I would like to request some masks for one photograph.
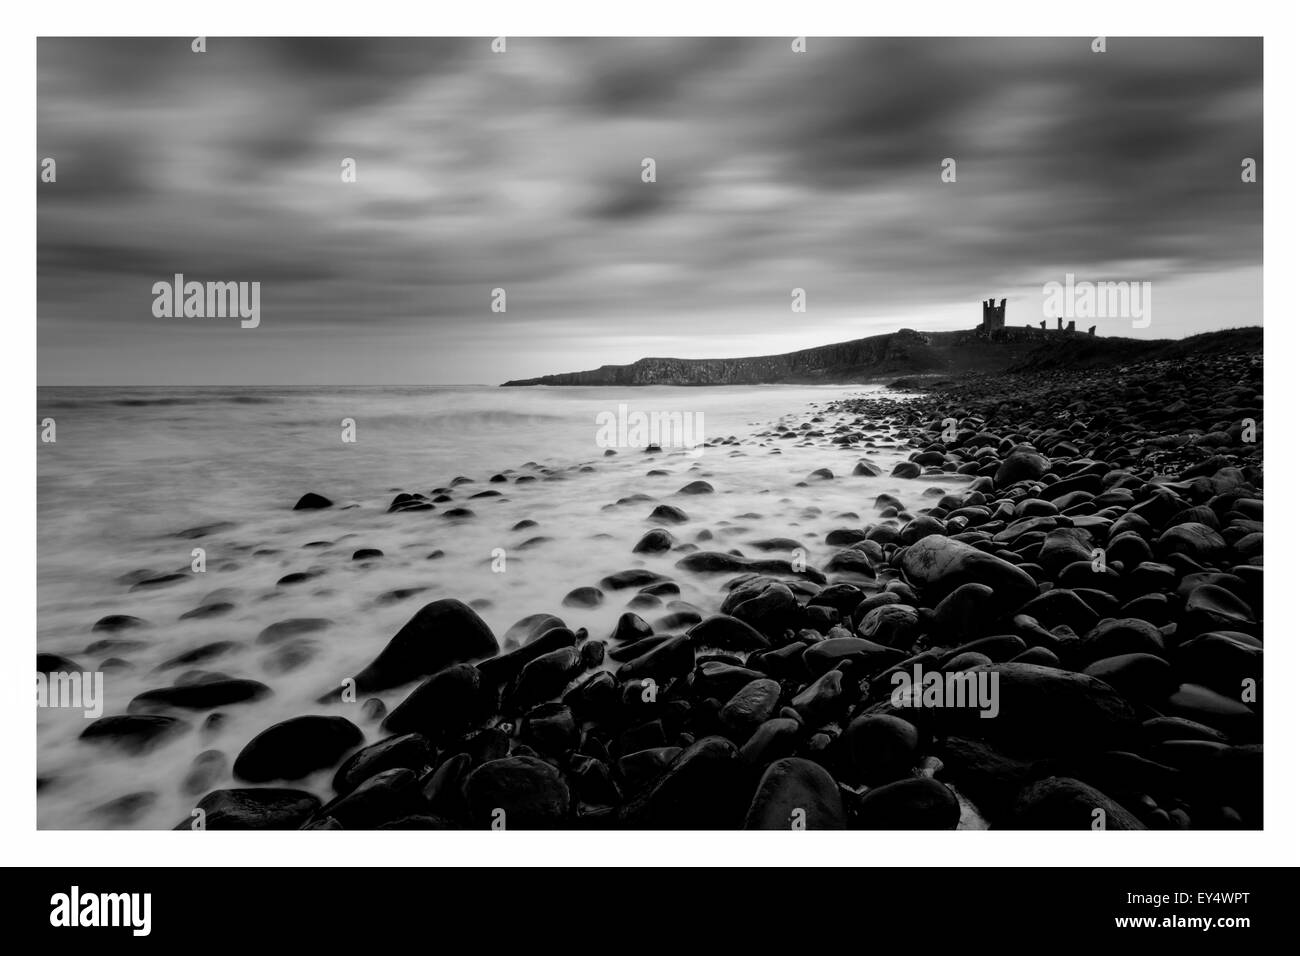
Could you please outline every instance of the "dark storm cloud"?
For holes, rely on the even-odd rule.
[[[1106,54],[1092,53],[1087,39],[809,39],[807,53],[791,53],[788,39],[509,40],[506,54],[492,54],[488,39],[208,39],[207,53],[192,53],[189,39],[42,39],[38,51],[38,150],[58,162],[58,183],[38,185],[38,290],[41,378],[77,382],[87,373],[87,340],[115,342],[93,358],[95,380],[146,382],[162,368],[175,380],[347,381],[359,350],[398,381],[495,380],[658,354],[753,354],[884,331],[918,315],[1000,292],[1017,300],[1016,319],[1037,321],[1031,289],[1069,272],[1157,282],[1167,289],[1204,277],[1249,275],[1261,265],[1262,187],[1240,183],[1241,158],[1262,156],[1262,48],[1258,39],[1110,39]],[[149,316],[150,286],[179,272],[203,280],[261,280],[264,320],[257,333],[209,333],[196,351],[193,331]],[[1162,335],[1199,329],[1194,311],[1168,311]],[[795,285],[809,290],[810,314],[792,322],[788,296]],[[491,289],[508,289],[508,313],[490,312]],[[940,160],[957,159],[958,182],[940,183]],[[357,160],[358,182],[341,182],[343,158]],[[641,182],[643,158],[656,159],[657,182]],[[1242,314],[1220,324],[1259,322],[1258,314]]]

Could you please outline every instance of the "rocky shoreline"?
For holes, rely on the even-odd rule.
[[[962,827],[1053,829],[1226,829],[1262,827],[1263,564],[1262,357],[1240,355],[970,380],[915,398],[866,398],[837,403],[763,439],[866,450],[885,437],[913,449],[892,476],[924,487],[928,507],[908,511],[890,494],[862,503],[863,517],[827,534],[830,557],[813,566],[801,541],[777,536],[730,549],[704,534],[684,543],[674,535],[692,496],[715,491],[704,479],[681,488],[675,505],[645,497],[650,529],[628,545],[629,566],[598,581],[574,581],[564,607],[619,600],[627,608],[608,635],[572,629],[555,613],[533,613],[497,636],[470,605],[449,597],[424,605],[363,670],[320,692],[322,709],[263,728],[230,759],[218,749],[199,754],[185,783],[197,810],[176,829],[732,829],[950,829]],[[260,681],[198,671],[188,681],[146,693],[85,729],[85,741],[136,754],[272,690]],[[400,497],[389,509],[471,518],[472,482]],[[716,581],[716,607],[686,606],[675,577]],[[791,492],[815,506],[819,484],[854,480],[821,468]],[[274,645],[313,631],[312,619],[300,617],[257,639]],[[293,784],[322,771],[334,774],[328,801]],[[672,576],[637,565],[645,555],[677,555]],[[80,668],[74,661],[38,654],[38,672]],[[96,627],[117,636],[132,627],[121,615]],[[374,694],[409,687],[391,710]],[[330,500],[312,492],[297,507],[328,509]],[[650,624],[640,614],[662,606],[670,613]],[[856,473],[875,476],[880,469],[864,456]],[[986,693],[955,703],[953,687]],[[238,786],[210,789],[231,772]]]

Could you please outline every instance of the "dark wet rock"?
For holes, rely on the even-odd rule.
[[[1187,596],[1179,626],[1179,635],[1188,638],[1210,631],[1227,630],[1252,634],[1257,631],[1255,614],[1246,602],[1225,588],[1212,584],[1205,584],[1191,590]]]
[[[191,577],[189,573],[173,572],[152,577],[141,580],[131,586],[130,591],[152,590],[178,583]]]
[[[603,593],[598,587],[583,586],[572,590],[563,598],[561,604],[566,607],[583,608],[593,608],[603,604],[605,598]]]
[[[1160,656],[1165,654],[1164,638],[1158,628],[1146,621],[1135,618],[1108,618],[1098,623],[1096,627],[1084,635],[1080,647],[1080,653],[1084,661],[1090,663],[1104,658],[1137,653]]]
[[[907,655],[903,651],[861,638],[848,636],[829,638],[809,646],[801,655],[806,671],[813,676],[819,676],[834,668],[850,665],[857,671],[869,674],[881,671],[905,659]]]
[[[777,636],[797,620],[799,609],[793,593],[787,584],[757,577],[751,581],[734,587],[721,604],[721,612],[743,621],[769,637]]]
[[[171,709],[208,710],[237,703],[254,702],[263,699],[271,694],[271,689],[261,682],[243,679],[220,679],[209,681],[156,689],[137,695],[127,706],[128,713],[134,714],[155,713]]]
[[[535,757],[514,756],[487,762],[471,772],[463,783],[470,825],[480,829],[491,828],[519,830],[559,828],[565,824],[570,808],[570,791],[560,772],[549,764]]]
[[[639,588],[661,583],[668,580],[664,575],[645,569],[634,568],[621,571],[602,578],[599,583],[600,589],[616,591],[634,587]]]
[[[38,653],[36,657],[36,671],[41,674],[68,673],[80,672],[87,669],[68,658],[61,655],[46,653]]]
[[[1020,481],[1029,480],[1036,480],[1044,476],[1050,468],[1050,462],[1042,456],[1031,452],[1021,451],[1007,456],[999,466],[994,477],[995,484],[1000,488],[1005,488]]]
[[[582,653],[575,647],[567,646],[542,655],[524,665],[509,698],[517,707],[526,707],[558,697],[571,681],[583,671]]]
[[[332,501],[316,493],[310,492],[301,497],[294,506],[292,510],[308,510],[329,508],[333,505]]]
[[[278,676],[298,670],[316,658],[320,646],[318,642],[307,638],[294,638],[275,645],[273,650],[261,660],[261,665],[267,673]]]
[[[350,750],[362,742],[364,734],[347,718],[310,715],[297,717],[275,724],[258,734],[243,749],[234,762],[234,773],[237,779],[253,782],[300,779],[317,770],[332,767]]]
[[[743,767],[734,744],[724,738],[709,736],[696,741],[680,753],[666,772],[639,796],[620,809],[618,819],[625,826],[636,829],[735,829],[743,823],[748,795],[745,791]]]
[[[894,603],[883,603],[874,607],[861,618],[857,631],[859,636],[873,643],[896,649],[908,649],[920,634],[922,625],[919,611],[910,605]]]
[[[216,602],[197,607],[180,615],[179,620],[208,619],[215,617],[224,616],[235,609],[235,604],[228,602]]]
[[[670,524],[682,524],[689,520],[687,514],[681,509],[671,505],[661,504],[654,508],[646,520],[657,523]]]
[[[997,676],[996,716],[982,717],[980,707],[946,707],[935,712],[947,733],[991,741],[1013,755],[1036,756],[1080,750],[1127,749],[1138,736],[1138,717],[1129,702],[1116,690],[1097,678],[1038,665],[1004,663],[973,669],[955,677],[969,678],[984,673]]]
[[[1178,683],[1171,665],[1164,658],[1148,653],[1137,652],[1107,657],[1093,661],[1082,671],[1085,675],[1099,679],[1110,685],[1130,700],[1152,703],[1166,698],[1176,690]]]
[[[480,670],[473,665],[461,663],[448,667],[421,682],[389,713],[382,726],[384,731],[395,734],[420,733],[436,739],[445,734],[461,731],[486,718],[496,699],[483,691]]]
[[[914,462],[908,461],[903,461],[896,464],[891,472],[891,477],[906,479],[913,479],[919,477],[922,473],[922,468]]]
[[[375,548],[362,548],[354,551],[352,557],[352,561],[360,561],[374,559],[383,557],[384,553],[381,549]]]
[[[780,830],[798,829],[819,830],[842,830],[847,828],[847,818],[839,788],[833,777],[819,764],[803,758],[789,757],[774,761],[763,774],[748,810],[744,824],[745,829]]]
[[[677,494],[690,496],[706,494],[710,494],[714,492],[714,488],[709,482],[701,480],[697,480],[689,483],[678,490]]]
[[[948,787],[933,778],[917,777],[888,783],[868,791],[860,802],[852,826],[859,829],[916,830],[955,830],[960,819],[960,806],[956,797]]]
[[[1007,609],[1019,607],[1038,593],[1037,585],[1027,573],[1009,562],[964,543],[937,535],[930,535],[907,547],[901,565],[909,580],[922,587],[937,600],[963,584],[971,582],[983,584],[993,589],[1001,606]]]
[[[838,670],[831,670],[817,678],[792,699],[791,706],[808,722],[815,725],[829,719],[833,719],[845,706],[844,673]]]
[[[665,680],[690,673],[694,665],[695,657],[691,639],[685,635],[666,640],[637,657],[622,664],[615,673],[616,679],[622,681],[647,677],[657,680]]]
[[[322,618],[293,618],[274,623],[261,630],[255,640],[260,644],[271,644],[291,638],[321,631],[333,625],[333,621]]]
[[[564,621],[555,615],[547,613],[537,613],[525,617],[516,622],[507,631],[502,642],[504,646],[509,647],[516,644],[527,645],[552,629],[565,627]]]
[[[177,718],[159,715],[137,715],[103,716],[90,724],[80,735],[81,740],[98,745],[110,746],[133,755],[143,754],[185,732],[189,727],[188,723]]]
[[[726,650],[744,651],[765,650],[770,646],[769,638],[739,618],[726,614],[717,614],[705,618],[689,630],[687,635],[697,647],[713,647]]]
[[[147,622],[140,618],[124,614],[115,614],[102,617],[93,625],[92,632],[119,633],[126,630],[147,626]]]
[[[297,829],[311,817],[321,806],[319,798],[305,791],[281,788],[237,788],[218,790],[208,793],[197,805],[197,809],[203,811],[201,827],[197,826],[194,816],[182,821],[174,829],[239,830],[282,830]]]
[[[671,533],[664,529],[657,528],[646,532],[633,548],[633,553],[661,553],[671,550],[676,544],[676,540]]]
[[[653,631],[649,624],[632,611],[621,614],[609,639],[616,644],[626,644],[653,636]]]
[[[907,720],[888,714],[868,714],[856,718],[846,730],[851,763],[856,779],[873,787],[908,777],[919,759],[920,735],[916,726]]]
[[[533,707],[521,718],[521,737],[529,745],[543,754],[562,754],[573,749],[578,739],[578,726],[572,709],[562,702],[546,702]]]
[[[764,678],[749,682],[727,701],[719,713],[720,722],[737,735],[740,740],[747,740],[757,727],[772,717],[776,710],[781,694],[781,686],[777,681]]]
[[[437,672],[453,664],[477,660],[495,655],[499,649],[495,636],[474,610],[456,599],[443,599],[426,605],[405,624],[375,659],[355,677],[357,692],[369,693],[403,685]]]
[[[420,796],[418,774],[410,768],[395,767],[377,772],[358,784],[355,788],[323,807],[319,814],[336,820],[344,829],[372,829],[383,823],[416,814],[425,809],[424,802]]]
[[[1100,791],[1079,780],[1067,777],[1052,776],[1032,783],[1018,796],[1008,826],[1014,829],[1051,830],[1142,830],[1146,828],[1132,813]]]
[[[155,670],[162,671],[184,666],[190,666],[207,662],[242,648],[236,641],[217,641],[203,645],[170,658],[158,666]]]

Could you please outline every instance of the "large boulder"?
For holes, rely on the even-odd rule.
[[[453,664],[477,660],[495,655],[500,648],[491,630],[473,609],[457,599],[443,599],[425,605],[398,632],[375,659],[355,676],[356,691],[370,693],[403,685],[433,674]]]
[[[333,767],[350,750],[362,742],[363,734],[352,722],[343,717],[308,715],[289,719],[271,726],[254,737],[237,756],[233,769],[236,778],[250,782],[265,782],[275,780],[298,780],[318,770]]]
[[[749,808],[744,825],[746,829],[779,830],[801,829],[816,830],[844,830],[847,824],[842,798],[836,781],[821,765],[803,758],[790,757],[774,761],[764,772]]]
[[[932,600],[940,600],[964,583],[984,584],[993,590],[1001,609],[1010,610],[1020,607],[1039,593],[1037,584],[1028,573],[1007,561],[962,542],[936,534],[930,535],[907,547],[902,558],[902,568],[910,581],[923,587]]]

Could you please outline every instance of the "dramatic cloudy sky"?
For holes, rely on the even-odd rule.
[[[1135,331],[1126,319],[1099,320],[1099,333],[1168,337],[1262,321],[1262,186],[1241,183],[1241,159],[1262,154],[1262,47],[1259,40],[1109,39],[1106,53],[1093,53],[1088,39],[808,40],[806,53],[791,52],[789,40],[509,40],[506,53],[492,53],[488,40],[207,40],[207,53],[191,53],[189,39],[46,39],[39,42],[39,155],[57,161],[57,183],[38,183],[39,380],[43,384],[482,383],[658,356],[764,355],[908,327],[943,330],[977,325],[982,296],[1008,296],[1010,325],[1041,320],[1044,284],[1074,272],[1080,279],[1152,282],[1152,326]],[[261,282],[261,327],[242,330],[234,319],[154,318],[152,285],[179,272],[194,280]],[[792,288],[806,289],[808,312],[791,313]],[[357,183],[341,182],[342,158],[357,160]],[[940,163],[957,159],[957,183],[941,183]],[[657,161],[657,183],[641,182],[643,157]],[[491,312],[492,289],[506,289],[507,312]]]

